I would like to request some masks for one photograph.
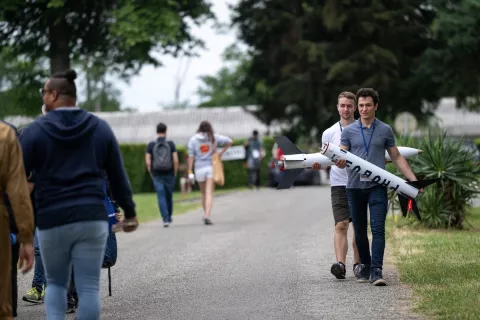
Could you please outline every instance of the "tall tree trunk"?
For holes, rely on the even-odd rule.
[[[70,49],[69,42],[70,38],[69,29],[64,17],[50,21],[49,28],[49,36],[50,46],[49,50],[50,60],[50,69],[52,74],[58,72],[64,71],[70,68],[71,64],[70,57]]]

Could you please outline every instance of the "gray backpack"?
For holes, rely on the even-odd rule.
[[[157,171],[168,171],[173,169],[172,151],[169,143],[166,140],[161,142],[156,142],[156,143],[153,149],[152,156],[152,170]]]

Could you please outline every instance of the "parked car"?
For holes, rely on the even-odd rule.
[[[269,162],[268,167],[268,182],[271,187],[276,187],[281,179],[282,172],[277,164],[278,159],[280,159],[283,155],[283,151],[274,143],[272,150],[272,157]],[[305,169],[295,178],[293,185],[321,185],[321,175],[320,171],[316,171],[309,169]]]

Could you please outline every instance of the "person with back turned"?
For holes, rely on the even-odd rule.
[[[111,184],[113,195],[124,211],[127,223],[122,224],[124,232],[133,232],[138,226],[131,188],[125,171],[118,143],[110,127],[106,122],[76,106],[76,73],[72,70],[53,74],[45,83],[41,91],[47,114],[37,119],[22,131],[20,136],[26,172],[35,172],[34,188],[37,213],[37,224],[38,240],[45,271],[48,289],[45,294],[45,306],[47,319],[64,319],[67,306],[67,291],[72,265],[74,270],[75,285],[79,299],[77,319],[100,320],[100,274],[108,233],[108,217],[104,202],[105,194],[104,190],[105,172]]]

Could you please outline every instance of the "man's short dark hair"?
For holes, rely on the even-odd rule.
[[[77,76],[76,72],[73,70],[69,70],[62,72],[58,72],[54,74],[50,77],[49,85],[49,89],[57,91],[59,95],[63,95],[71,97],[76,99],[77,95],[77,91],[75,83],[75,80]]]
[[[361,96],[362,98],[371,97],[375,106],[376,105],[379,103],[379,96],[377,91],[376,91],[372,88],[362,88],[358,90],[356,94],[356,104],[358,104],[358,100]]]
[[[253,130],[253,136],[258,136],[258,131],[257,130]]]
[[[159,123],[156,130],[157,134],[162,134],[166,133],[167,129],[167,126],[163,123]]]

